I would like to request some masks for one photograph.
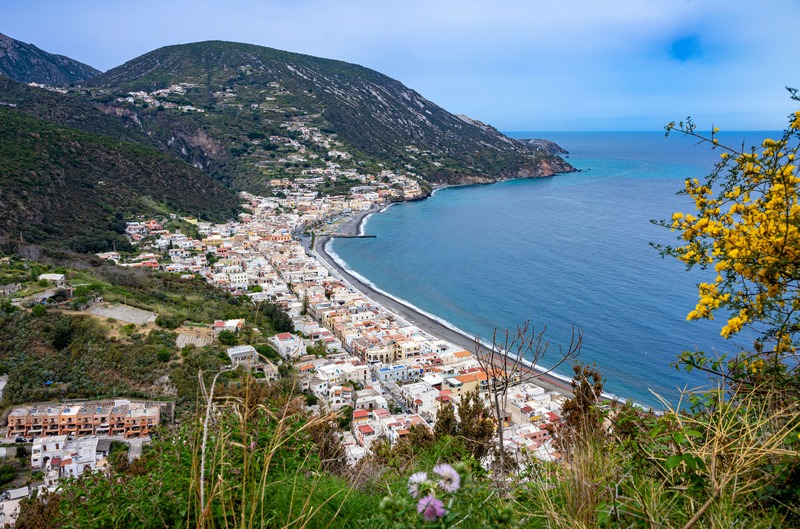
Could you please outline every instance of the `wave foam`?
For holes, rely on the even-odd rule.
[[[423,309],[404,299],[390,293],[380,288],[373,282],[351,268],[332,248],[330,239],[324,244],[324,251],[342,270],[370,289],[388,298],[425,317],[434,321],[469,340],[474,341],[476,337],[459,328],[453,323]],[[528,369],[545,374],[548,370],[523,358],[521,362]],[[398,319],[413,326],[413,324],[390,308],[376,302],[384,310],[392,314]],[[551,371],[548,376],[567,383],[571,383],[571,378]],[[349,282],[346,278],[341,278],[353,288],[366,296],[368,294]],[[483,340],[479,340],[480,345],[487,349],[491,349],[491,344]],[[624,400],[611,394],[603,393],[603,397]],[[509,353],[510,357],[517,358],[513,353]],[[435,339],[443,339],[443,338],[430,335]],[[429,335],[430,332],[419,329]]]

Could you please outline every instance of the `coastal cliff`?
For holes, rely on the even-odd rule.
[[[325,196],[370,195],[369,201],[415,200],[429,196],[434,186],[482,184],[517,178],[545,177],[576,170],[557,154],[557,146],[511,139],[490,125],[468,117],[453,115],[398,81],[362,66],[246,44],[214,41],[159,48],[100,75],[95,71],[79,86],[40,89],[6,79],[0,86],[9,119],[31,117],[48,130],[50,144],[69,143],[71,160],[90,160],[95,174],[113,174],[119,170],[110,157],[99,157],[87,151],[90,141],[76,143],[70,138],[88,132],[101,142],[137,143],[143,149],[131,149],[127,159],[135,166],[148,166],[153,159],[168,159],[175,167],[173,173],[190,175],[199,188],[215,190],[213,204],[224,204],[218,211],[230,211],[230,193],[221,193],[219,186],[280,198],[292,193]],[[140,180],[147,184],[136,194],[123,187],[115,195],[117,212],[140,209],[141,196],[162,198],[168,188],[171,207],[195,204],[195,184],[175,187],[170,179],[149,176]],[[88,226],[112,222],[74,224],[64,232],[40,226],[25,239],[64,245]],[[39,197],[18,192],[21,180],[11,178],[5,184],[19,211],[41,211]],[[49,67],[39,60],[31,62],[31,72],[54,84],[65,84],[73,80],[49,76]],[[5,222],[0,237],[18,238],[21,231],[30,231],[22,218]],[[61,175],[49,166],[48,159],[35,160],[43,178],[57,180]],[[54,204],[69,204],[66,191],[56,187],[47,197]],[[3,36],[6,49],[22,49],[23,44]]]

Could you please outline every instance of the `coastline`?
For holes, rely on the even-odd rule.
[[[475,340],[451,328],[440,321],[381,292],[344,268],[329,252],[327,246],[333,237],[326,235],[315,239],[315,247],[308,249],[318,260],[326,265],[336,278],[340,278],[369,299],[408,323],[413,325],[436,339],[443,339],[474,354],[476,349]],[[568,397],[572,396],[571,389],[567,381],[555,375],[542,373],[536,368],[525,367],[529,372],[534,373],[532,382],[548,391],[553,391]],[[364,222],[370,215],[382,211],[373,209],[355,215],[342,224],[337,230],[338,234],[362,235]]]

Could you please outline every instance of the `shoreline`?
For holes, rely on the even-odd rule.
[[[416,327],[433,338],[445,340],[474,354],[476,347],[475,340],[451,328],[440,321],[381,292],[349,272],[336,261],[326,247],[333,237],[326,235],[315,239],[315,246],[309,249],[312,254],[332,271],[334,276],[341,279],[363,295],[400,319]],[[572,397],[571,388],[567,381],[555,375],[542,373],[537,369],[526,365],[524,369],[534,374],[531,382],[542,387],[546,390],[556,392],[567,397]],[[372,209],[353,216],[341,225],[337,231],[341,234],[360,235],[365,221],[372,214],[382,211],[382,209]]]

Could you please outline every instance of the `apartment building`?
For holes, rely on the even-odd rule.
[[[60,436],[64,435],[81,437],[95,435],[116,435],[124,437],[143,437],[149,435],[151,431],[160,422],[160,410],[158,406],[147,406],[143,403],[122,401],[115,403],[104,402],[59,404],[19,407],[12,409],[8,416],[7,437],[12,438],[18,437],[33,438]]]

